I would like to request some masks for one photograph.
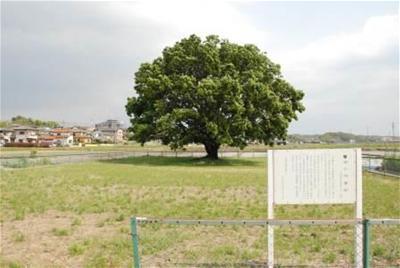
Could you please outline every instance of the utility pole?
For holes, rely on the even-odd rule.
[[[392,141],[395,141],[395,122],[392,122]]]

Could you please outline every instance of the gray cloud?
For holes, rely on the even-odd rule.
[[[2,95],[1,102],[3,119],[20,113],[21,114],[43,118],[79,122],[98,121],[107,118],[117,118],[126,120],[124,108],[127,97],[133,94],[133,75],[140,62],[148,60],[158,52],[151,44],[157,42],[164,33],[148,21],[134,20],[128,24],[113,18],[96,3],[4,3],[2,10]]]
[[[20,114],[33,117],[71,122],[92,123],[109,118],[115,118],[127,121],[124,108],[127,97],[133,95],[133,76],[141,62],[150,61],[161,53],[162,48],[191,33],[203,35],[217,33],[236,42],[255,43],[282,66],[285,77],[297,87],[305,90],[307,111],[291,127],[292,132],[308,133],[338,130],[364,133],[367,126],[372,134],[388,134],[392,120],[399,122],[398,109],[399,98],[398,91],[398,41],[393,41],[390,31],[377,37],[382,43],[367,39],[380,30],[370,26],[357,32],[324,37],[302,42],[309,45],[290,50],[277,46],[280,37],[270,33],[264,25],[250,23],[246,14],[240,12],[240,6],[222,2],[218,4],[195,2],[194,7],[173,2],[166,4],[87,2],[2,2],[1,25],[1,115],[3,119]],[[378,18],[367,24],[378,27],[385,21]],[[282,31],[288,31],[286,35],[279,33],[287,40],[291,30],[283,24]],[[341,43],[350,43],[350,49],[343,47]],[[268,46],[268,39],[274,39],[273,46]],[[258,3],[261,7],[269,3]]]

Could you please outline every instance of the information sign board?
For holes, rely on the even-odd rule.
[[[298,150],[268,150],[268,219],[274,219],[274,205],[297,204],[355,204],[355,219],[362,219],[362,160],[361,149],[320,149]],[[362,268],[362,263],[361,255],[362,249],[362,225],[355,225],[355,267]],[[274,267],[274,226],[268,225],[268,267]]]
[[[274,202],[276,204],[331,204],[356,203],[356,193],[357,151],[353,149],[317,149],[315,150],[279,150],[273,151],[273,156]]]

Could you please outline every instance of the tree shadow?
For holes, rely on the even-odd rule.
[[[156,156],[142,156],[138,157],[130,157],[118,159],[104,160],[99,161],[105,163],[123,164],[134,165],[157,166],[187,166],[194,167],[198,166],[201,167],[224,166],[258,166],[262,165],[262,162],[248,159],[222,158],[223,159],[213,160],[206,158],[184,157],[178,157]]]

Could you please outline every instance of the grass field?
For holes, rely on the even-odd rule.
[[[217,162],[186,158],[141,157],[105,161],[14,169],[1,169],[1,205],[2,237],[1,267],[16,267],[28,265],[32,267],[66,266],[73,267],[130,267],[132,253],[128,218],[132,215],[153,217],[215,219],[266,219],[266,164],[264,159],[224,159]],[[225,227],[163,226],[140,226],[140,245],[144,266],[172,266],[185,263],[263,261],[266,257],[266,242],[265,229],[260,227]],[[346,226],[327,227],[280,227],[277,231],[277,260],[283,263],[291,262],[297,264],[349,264],[353,257],[353,228]],[[371,218],[400,218],[400,183],[397,179],[364,173],[364,216]],[[373,254],[376,264],[400,264],[400,227],[380,227],[374,234]],[[351,218],[353,214],[352,206],[279,206],[276,211],[276,218]]]

